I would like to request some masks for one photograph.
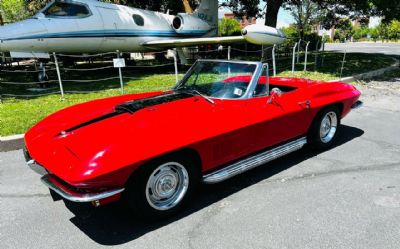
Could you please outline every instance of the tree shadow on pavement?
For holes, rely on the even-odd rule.
[[[301,162],[320,154],[306,147],[305,148],[279,159],[240,175],[221,183],[213,185],[202,185],[201,189],[192,203],[178,214],[168,219],[156,222],[140,222],[132,219],[128,211],[121,203],[117,203],[104,206],[98,208],[94,208],[89,205],[85,205],[76,203],[66,203],[67,208],[76,215],[70,221],[83,232],[94,241],[102,245],[116,245],[123,244],[136,239],[150,232],[172,223],[194,213],[239,191],[275,175]],[[354,127],[342,125],[334,147],[340,146],[350,141],[363,135],[364,131]]]

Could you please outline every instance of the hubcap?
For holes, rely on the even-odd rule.
[[[167,210],[172,208],[176,206],[182,200],[186,193],[189,185],[189,180],[188,173],[184,166],[176,162],[169,162],[164,164],[163,164],[153,171],[148,180],[146,187],[146,197],[149,204],[154,208],[158,210]]]
[[[327,143],[331,141],[336,133],[337,127],[338,122],[336,113],[332,111],[326,114],[322,120],[320,127],[320,136],[321,140],[323,143]]]

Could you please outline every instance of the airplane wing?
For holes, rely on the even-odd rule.
[[[285,35],[281,31],[271,27],[261,25],[253,24],[255,25],[250,25],[244,28],[243,29],[240,36],[214,37],[185,38],[175,39],[168,39],[148,41],[141,44],[146,47],[153,48],[168,48],[181,47],[194,46],[204,44],[214,44],[233,43],[248,42],[253,44],[262,45],[268,45],[279,44],[283,43],[286,39]]]
[[[193,46],[205,44],[216,44],[235,43],[246,42],[246,39],[242,36],[229,36],[225,37],[217,37],[195,38],[191,38],[175,39],[161,40],[149,41],[142,44],[143,46],[147,47],[162,48],[185,47],[189,46]]]

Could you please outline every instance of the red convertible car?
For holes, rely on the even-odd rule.
[[[97,206],[122,199],[141,217],[160,218],[175,212],[187,202],[201,182],[210,184],[220,182],[301,148],[306,144],[316,149],[328,149],[334,142],[341,120],[354,108],[361,106],[360,93],[354,86],[339,82],[330,83],[294,78],[268,77],[268,66],[259,62],[208,60],[199,60],[189,70],[179,84],[169,91],[127,95],[92,101],[67,108],[49,116],[30,129],[25,136],[26,147],[24,151],[28,166],[43,175],[41,181],[54,192],[65,199],[75,202],[91,202]]]

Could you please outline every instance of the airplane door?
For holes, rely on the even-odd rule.
[[[54,52],[63,51],[68,51],[68,48],[72,47],[74,42],[70,42],[70,38],[73,34],[77,32],[77,24],[75,19],[61,18],[45,18],[40,21],[46,26],[47,30],[47,36],[45,39],[49,48],[49,50],[53,50]]]
[[[83,51],[92,52],[98,52],[101,44],[103,40],[102,29],[103,31],[103,21],[98,9],[91,6],[92,15],[88,17],[76,20],[77,25],[77,29],[81,36],[76,40],[79,44],[79,46]]]
[[[103,26],[103,38],[100,47],[101,51],[115,51],[115,47],[123,47],[126,42],[126,37],[121,36],[121,30],[123,27],[124,19],[123,12],[117,8],[98,6],[97,9],[101,15]]]

